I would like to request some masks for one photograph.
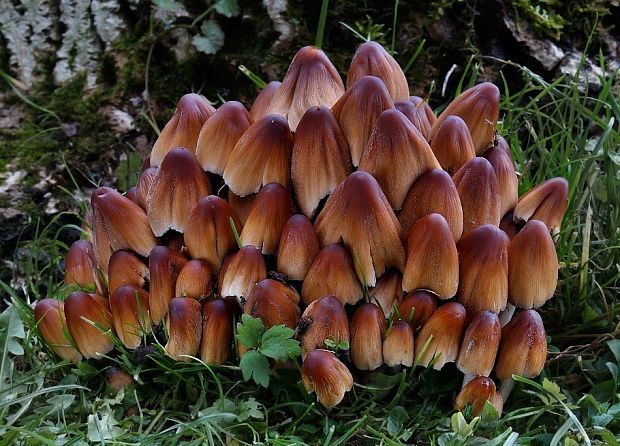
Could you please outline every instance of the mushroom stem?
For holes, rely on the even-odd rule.
[[[471,381],[475,378],[476,378],[477,375],[468,373],[465,373],[464,376],[463,380],[462,387],[463,388]]]
[[[504,402],[506,402],[508,398],[514,387],[515,382],[512,378],[508,378],[510,379],[503,380],[500,385],[500,389],[499,390],[501,395]]]
[[[516,308],[512,303],[508,302],[505,309],[500,312],[499,317],[501,325],[501,327],[504,327],[512,318],[516,309]]]

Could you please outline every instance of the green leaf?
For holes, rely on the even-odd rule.
[[[615,340],[610,340],[606,342],[607,345],[611,351],[615,358],[616,362],[616,363],[620,365],[620,339],[613,339]]]
[[[126,159],[120,161],[120,163],[115,173],[119,190],[126,191],[131,187],[136,185],[139,177],[142,166],[142,161],[140,155],[134,151],[127,154]]]
[[[299,340],[291,339],[295,331],[283,325],[279,325],[272,327],[263,334],[259,352],[266,356],[276,360],[283,361],[291,357],[294,357],[300,354],[301,350]]]
[[[261,409],[261,404],[253,398],[250,398],[246,401],[242,401],[239,405],[239,413],[237,419],[240,423],[248,419],[248,418],[263,419],[264,415]]]
[[[253,378],[255,383],[267,388],[269,383],[269,363],[266,357],[254,350],[250,350],[243,355],[239,365],[242,371],[243,377],[246,382]]]
[[[402,431],[405,421],[409,418],[407,413],[405,409],[401,406],[395,406],[390,412],[387,419],[387,431],[393,436],[397,436]]]
[[[218,0],[214,5],[215,10],[220,14],[224,15],[226,17],[231,17],[238,16],[240,12],[237,0]]]
[[[248,348],[257,348],[261,338],[265,330],[264,326],[260,318],[256,318],[243,313],[241,322],[237,324],[237,332],[236,339]]]
[[[4,353],[8,352],[14,355],[22,355],[25,353],[20,341],[25,338],[25,332],[23,323],[16,308],[12,305],[9,306],[0,316],[0,345],[2,345],[3,351]]]
[[[182,7],[182,5],[177,2],[173,0],[154,0],[154,5],[163,10],[169,11],[173,11],[178,9]]]
[[[196,35],[192,38],[192,42],[197,49],[198,50],[206,54],[215,54],[221,49],[224,43],[224,33],[218,24],[213,20],[205,20],[201,26],[201,34]]]

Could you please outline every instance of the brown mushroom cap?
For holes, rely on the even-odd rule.
[[[352,317],[350,322],[351,338],[350,349],[351,359],[356,368],[363,370],[373,370],[379,367],[383,362],[383,340],[387,327],[387,323],[382,311],[377,305],[370,303],[366,303],[358,307]]]
[[[305,388],[308,393],[316,392],[318,401],[326,407],[333,407],[341,402],[346,392],[352,389],[353,381],[353,377],[348,369],[331,351],[325,350],[313,350],[308,354],[303,362],[301,372],[302,382]]]
[[[159,323],[167,313],[171,299],[175,297],[175,286],[178,275],[187,262],[187,260],[182,254],[167,247],[161,246],[157,246],[151,252],[149,259],[150,283],[149,289],[150,297],[150,305],[151,317],[154,324]]]
[[[194,259],[187,262],[180,271],[175,284],[175,297],[185,297],[197,299],[209,296],[212,291],[212,279],[211,281],[212,272],[207,262],[199,259]]]
[[[110,297],[110,306],[113,323],[117,335],[123,344],[129,349],[134,349],[138,347],[142,340],[143,334],[150,332],[151,324],[149,306],[149,296],[147,292],[135,285],[122,285],[113,292]]]
[[[74,342],[69,335],[64,310],[64,302],[54,299],[43,299],[37,302],[34,311],[35,322],[37,323],[37,328],[46,344],[62,359],[77,363],[81,360],[82,356],[74,346]]]
[[[501,338],[501,328],[498,316],[494,313],[490,311],[481,311],[475,315],[468,325],[462,342],[457,362],[457,368],[466,375],[471,375],[488,376],[492,371],[495,361]]]
[[[398,306],[402,300],[404,295],[402,288],[402,275],[398,270],[392,269],[389,270],[378,279],[376,285],[369,292],[371,298],[371,302],[380,306],[385,316],[389,318],[392,314],[394,305]]]
[[[430,145],[433,152],[442,168],[452,175],[458,171],[466,162],[475,157],[475,152],[471,135],[466,123],[459,116],[447,116],[439,128]]]
[[[296,214],[289,219],[282,230],[278,251],[277,260],[277,270],[287,275],[288,279],[303,281],[314,260],[319,252],[319,242],[311,222],[303,214]]]
[[[494,382],[490,378],[483,376],[479,376],[471,381],[462,388],[457,397],[454,404],[454,409],[458,411],[463,411],[469,403],[471,404],[473,410],[472,415],[477,416],[482,414],[486,402],[489,401],[493,405],[496,394],[496,387]]]
[[[108,284],[110,295],[118,288],[123,285],[134,285],[142,289],[149,278],[149,269],[142,259],[130,250],[117,250],[110,258],[108,273]]]
[[[304,327],[303,332],[300,337],[302,353],[302,358],[305,358],[308,353],[313,350],[326,348],[325,340],[329,340],[339,343],[344,341],[349,342],[350,337],[349,330],[349,322],[345,311],[343,305],[337,297],[328,295],[320,298],[310,303],[304,312],[300,323],[300,327]]]
[[[436,309],[436,302],[434,294],[425,290],[416,290],[404,298],[398,306],[398,312],[403,320],[409,323],[414,331],[423,326],[424,326]]]
[[[435,357],[433,368],[440,371],[446,363],[455,361],[458,355],[465,328],[467,318],[465,308],[457,302],[450,302],[441,306],[434,312],[420,331],[415,340],[416,358],[421,366],[428,367]],[[425,345],[429,339],[431,339],[425,351],[424,350]]]
[[[513,214],[515,221],[522,220],[526,221],[531,220],[539,220],[544,222],[553,234],[558,234],[568,205],[568,183],[566,179],[558,177],[550,179],[531,189],[520,197]]]
[[[498,378],[503,381],[511,379],[513,374],[533,378],[539,375],[545,364],[547,353],[547,343],[545,329],[540,315],[535,310],[526,310],[517,314],[502,330],[502,338],[497,358],[495,370]]]
[[[299,301],[299,296],[294,289],[278,281],[270,279],[264,279],[253,286],[248,296],[244,309],[244,313],[254,317],[260,318],[267,329],[276,325],[285,325],[290,328],[294,329],[297,325],[301,312],[298,305]]]
[[[65,285],[76,285],[82,288],[92,287],[95,292],[101,295],[106,295],[107,291],[101,282],[96,262],[94,256],[94,251],[92,243],[87,240],[77,240],[72,244],[67,253],[65,260],[65,274],[64,281]]]
[[[197,355],[200,346],[202,331],[202,316],[201,305],[196,299],[176,297],[170,301],[167,321],[168,331],[168,341],[165,347],[166,353],[172,358],[177,361],[187,362]]]
[[[202,306],[202,337],[200,349],[200,356],[203,361],[208,364],[222,364],[229,358],[234,335],[233,332],[233,313],[229,304],[225,299],[212,299],[204,302]]]
[[[383,344],[383,360],[386,365],[392,367],[400,365],[411,367],[414,361],[414,338],[413,331],[408,323],[403,321],[397,321],[388,329]]]
[[[222,297],[246,297],[253,285],[266,277],[267,273],[266,266],[264,258],[259,249],[250,245],[246,245],[237,252],[226,257],[218,276],[218,284],[219,292]]]
[[[92,358],[99,359],[114,348],[114,344],[112,338],[107,331],[109,330],[113,331],[112,319],[107,299],[101,296],[95,295],[91,295],[81,291],[77,291],[70,294],[64,302],[64,306],[67,328],[72,337],[79,352],[87,359]]]
[[[275,94],[281,85],[281,82],[277,81],[271,81],[262,89],[256,97],[249,112],[252,121],[255,121],[269,114],[268,110],[275,95]]]
[[[509,154],[503,148],[496,146],[485,151],[482,156],[490,162],[494,170],[497,180],[501,199],[500,214],[502,217],[515,208],[518,200],[518,180],[513,161]]]

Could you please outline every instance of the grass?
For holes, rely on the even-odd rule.
[[[620,341],[618,337],[618,288],[620,281],[620,201],[618,196],[620,155],[619,108],[615,77],[602,79],[602,87],[595,95],[582,92],[577,79],[563,77],[549,83],[522,67],[509,66],[522,74],[524,88],[514,92],[504,83],[500,132],[510,143],[520,177],[521,192],[553,176],[564,176],[570,183],[570,205],[557,243],[561,267],[557,294],[542,310],[549,337],[549,358],[542,376],[535,380],[520,379],[500,419],[490,408],[481,418],[473,418],[468,412],[452,414],[452,402],[462,377],[453,366],[439,372],[417,368],[358,376],[354,387],[342,404],[328,412],[302,390],[297,369],[275,369],[268,390],[243,381],[237,365],[208,367],[198,362],[177,364],[164,355],[160,345],[146,361],[121,348],[102,361],[84,361],[76,366],[60,362],[39,340],[31,309],[32,301],[47,296],[62,298],[69,292],[62,284],[61,258],[67,247],[61,240],[75,226],[65,226],[51,234],[52,224],[38,230],[35,239],[24,244],[32,255],[22,264],[23,283],[17,288],[1,283],[3,297],[12,304],[0,318],[0,346],[4,353],[0,371],[0,444],[252,444],[380,444],[393,445],[419,443],[442,445],[579,444],[617,444],[620,440]],[[116,394],[105,386],[105,369],[120,366],[134,377],[135,384]],[[474,62],[458,84],[464,88],[475,82],[477,70]],[[47,253],[47,259],[40,262],[40,253]]]

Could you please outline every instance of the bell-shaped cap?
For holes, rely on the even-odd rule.
[[[415,340],[416,354],[416,358],[421,366],[428,367],[434,359],[433,369],[441,370],[446,363],[453,362],[457,359],[467,321],[467,317],[465,308],[457,302],[450,302],[441,306],[434,312],[420,331]],[[426,344],[429,338],[428,347],[424,350]]]
[[[439,214],[434,213],[426,216],[417,221],[410,229],[407,238],[407,260],[403,274],[402,289],[407,292],[417,289],[427,289],[433,291],[441,299],[448,299],[454,296],[457,292],[459,280],[459,262],[457,248],[446,220]]]
[[[299,301],[299,296],[293,288],[273,279],[264,279],[253,286],[248,296],[244,309],[244,313],[257,318],[261,319],[266,329],[278,325],[284,325],[292,329],[296,328],[301,312],[298,305]]]
[[[557,285],[559,265],[554,243],[545,224],[536,220],[530,220],[524,227],[510,242],[508,246],[508,300],[515,306],[528,309],[540,307],[553,296]]]
[[[480,226],[486,224],[499,225],[501,218],[501,197],[498,182],[492,165],[484,158],[476,157],[465,163],[453,177],[454,182],[458,191],[463,211],[463,235]]]
[[[54,299],[42,299],[35,305],[34,315],[38,330],[46,344],[62,359],[76,363],[80,361],[82,357],[76,348],[67,327],[64,310],[64,302]]]
[[[147,201],[147,214],[152,229],[156,236],[161,236],[170,229],[183,233],[191,212],[200,199],[210,194],[210,185],[206,176],[197,162],[194,154],[178,147],[168,152],[161,165],[153,182]]]
[[[177,361],[188,362],[197,355],[200,347],[203,326],[202,319],[202,310],[201,305],[196,299],[176,297],[169,302],[169,308],[168,317],[166,321],[168,329],[168,340],[165,349],[166,353],[172,358]]]
[[[443,122],[434,137],[430,146],[438,161],[442,168],[452,175],[458,171],[465,163],[476,156],[474,149],[472,138],[466,123],[459,116],[448,116]]]
[[[414,332],[419,328],[424,326],[436,309],[436,301],[434,293],[424,290],[417,290],[405,296],[398,306],[398,313],[401,319],[409,323]]]
[[[502,217],[515,208],[518,200],[518,180],[513,162],[509,154],[504,150],[498,146],[491,148],[484,152],[483,157],[487,159],[491,164],[495,173],[498,183],[501,201],[500,214]]]
[[[277,81],[271,81],[262,89],[256,97],[253,103],[249,113],[252,121],[255,121],[270,113],[268,111],[275,94],[281,85],[281,82]]]
[[[152,149],[150,157],[150,166],[154,167],[159,166],[168,152],[173,149],[179,147],[183,147],[195,154],[196,145],[200,131],[204,123],[208,119],[215,113],[215,109],[211,106],[203,96],[196,94],[185,94],[179,101],[174,114],[161,132]]]
[[[326,107],[312,107],[305,112],[297,128],[292,152],[291,173],[295,193],[300,209],[308,218],[312,218],[321,200],[332,192],[352,171],[351,159],[346,139],[337,121],[330,109]]]
[[[502,381],[511,379],[513,374],[519,375],[529,378],[537,377],[544,367],[547,355],[547,343],[545,329],[540,315],[535,310],[526,310],[517,314],[502,330],[502,338],[495,368],[496,375]]]
[[[112,319],[107,299],[98,295],[91,295],[81,291],[77,291],[70,294],[64,302],[64,309],[68,331],[73,339],[78,350],[87,359],[92,358],[99,359],[113,349],[114,345],[110,331],[114,332]]]
[[[424,127],[428,129],[428,133],[430,137],[430,132],[433,126],[437,120],[437,117],[430,106],[429,106],[427,101],[420,97],[416,96],[410,96],[409,100],[416,108],[420,113],[421,119],[425,120]]]
[[[442,215],[447,222],[455,241],[459,240],[463,231],[463,212],[459,195],[452,178],[444,171],[440,169],[435,169],[421,176],[413,185],[409,191],[402,208],[398,215],[398,219],[402,226],[403,238],[407,235],[412,225],[417,221],[427,215],[434,213]]]
[[[457,248],[459,255],[459,280],[458,299],[467,309],[472,314],[485,310],[489,310],[497,314],[506,307],[508,291],[508,247],[509,239],[505,233],[493,225],[483,225],[464,235],[458,243]]]
[[[212,272],[207,262],[199,259],[194,259],[187,262],[180,271],[175,284],[175,297],[186,297],[196,299],[200,299],[209,296],[212,291],[212,282],[211,280]]]
[[[396,321],[387,331],[383,344],[383,360],[386,365],[390,367],[401,366],[412,367],[414,358],[414,337],[412,328],[406,321]]]
[[[294,214],[295,206],[290,194],[281,184],[275,183],[269,183],[259,191],[253,204],[247,219],[240,234],[240,241],[243,246],[252,245],[260,249],[265,254],[272,254],[277,253],[283,229],[290,217]]]
[[[393,108],[394,104],[384,84],[379,78],[372,76],[364,76],[357,81],[338,101],[332,108],[334,114],[347,140],[353,166],[358,166],[365,148],[379,115],[385,110]]]
[[[192,258],[205,260],[213,272],[218,272],[224,258],[231,250],[236,249],[237,245],[232,226],[233,224],[238,232],[242,231],[241,221],[231,206],[223,199],[214,195],[210,195],[199,200],[190,215],[184,234],[184,241],[189,253]]]
[[[487,401],[494,405],[496,394],[496,386],[492,379],[485,376],[478,376],[465,385],[458,394],[454,404],[454,409],[458,411],[462,411],[466,408],[468,404],[472,404],[472,416],[478,416],[482,414]],[[501,414],[501,409],[497,411]]]
[[[112,366],[107,368],[105,374],[105,381],[108,388],[114,392],[118,392],[123,389],[129,386],[133,383],[133,379],[131,375],[124,370],[116,366]]]
[[[393,57],[387,52],[383,46],[373,41],[369,41],[362,44],[358,47],[350,65],[347,75],[347,89],[351,88],[356,82],[364,76],[375,76],[382,80],[391,96],[394,101],[409,100],[409,87],[404,72]]]
[[[257,194],[248,195],[244,197],[240,197],[229,190],[227,194],[227,199],[228,203],[234,211],[240,220],[241,224],[245,224],[251,208]],[[241,228],[239,226],[238,230]]]
[[[128,349],[136,349],[140,344],[145,333],[151,332],[151,326],[149,304],[149,296],[147,292],[140,288],[134,285],[123,285],[115,290],[110,296],[110,307],[114,326],[117,336]]]
[[[134,285],[142,289],[149,278],[149,271],[148,267],[139,256],[128,250],[118,250],[110,258],[108,270],[108,283],[110,295],[118,288],[124,285]]]
[[[302,382],[307,392],[310,393],[315,392],[319,403],[328,408],[335,406],[341,402],[345,393],[351,390],[353,383],[353,378],[348,368],[335,356],[333,352],[326,350],[314,350],[308,354],[303,362],[301,372]]]
[[[382,365],[383,361],[383,340],[387,327],[387,323],[382,311],[377,305],[370,303],[365,303],[357,308],[350,321],[350,333],[351,337],[350,348],[351,359],[356,368],[360,370],[374,370]]]
[[[244,105],[236,101],[229,101],[221,105],[210,119],[206,121],[201,130],[198,139],[196,149],[196,157],[203,170],[217,174],[222,175],[229,157],[232,152],[234,147],[243,134],[250,126],[252,122],[249,114]]]
[[[336,343],[345,342],[349,342],[350,338],[349,327],[349,322],[343,305],[337,297],[328,295],[317,299],[310,303],[303,314],[298,327],[299,337],[301,344],[301,354],[303,359],[312,350],[328,348],[324,341],[330,340]]]
[[[278,249],[277,262],[277,270],[282,273],[292,280],[303,281],[305,277],[320,249],[318,240],[312,224],[303,214],[294,214],[287,222],[282,231]]]
[[[270,114],[256,121],[248,128],[238,141],[229,157],[223,174],[224,180],[232,192],[241,197],[258,192],[261,187],[272,182],[278,182],[288,189],[290,180],[290,167],[289,163],[293,144],[293,137],[286,121],[282,116]]]
[[[332,295],[338,298],[343,304],[354,304],[363,298],[363,292],[357,277],[353,261],[351,257],[345,248],[337,244],[329,244],[324,247],[316,256],[309,269],[304,280],[301,291],[303,302],[307,305],[319,298],[326,295]]]
[[[369,290],[370,297],[371,302],[380,306],[385,316],[389,318],[392,314],[394,305],[398,306],[398,304],[402,301],[404,294],[402,288],[402,275],[398,270],[393,269],[389,270],[378,279],[375,287]]]
[[[224,261],[218,276],[219,292],[222,297],[230,297],[245,298],[254,284],[265,278],[267,274],[266,266],[264,258],[260,250],[253,246],[249,245],[243,247],[237,252],[228,256]]]
[[[233,313],[229,303],[223,299],[215,299],[205,301],[202,306],[202,317],[203,321],[202,334],[202,339],[200,349],[200,356],[203,362],[210,364],[223,364],[230,356],[233,339]]]
[[[402,113],[395,109],[388,109],[380,114],[366,146],[359,164],[359,170],[366,171],[375,177],[386,197],[394,209],[400,209],[412,184],[423,174],[429,171],[440,167],[428,144],[421,134]]]
[[[429,136],[432,124],[430,124],[423,109],[419,108],[409,99],[397,101],[393,104],[395,108],[406,116],[407,118],[427,141]]]
[[[344,85],[336,69],[323,51],[315,46],[307,46],[300,49],[293,59],[287,72],[273,98],[269,107],[269,113],[275,113],[287,117],[291,130],[295,131],[299,122],[308,108],[315,106],[323,106],[330,107],[344,94]]]
[[[137,190],[136,186],[132,186],[126,191],[125,196],[135,203],[138,204],[137,197]]]
[[[366,172],[358,171],[353,173],[333,191],[315,222],[315,228],[322,246],[343,241],[356,261],[355,265],[359,280],[370,286],[374,286],[377,278],[383,274],[386,269],[394,267],[402,271],[406,254],[400,239],[401,227],[388,201],[374,177]]]
[[[164,246],[157,246],[151,252],[149,259],[150,283],[149,285],[151,317],[154,324],[158,324],[164,317],[168,311],[170,301],[175,297],[175,287],[177,278],[181,270],[188,261],[181,253]]]
[[[476,154],[478,155],[485,151],[491,144],[495,136],[496,126],[499,115],[500,92],[496,86],[490,83],[486,82],[477,85],[463,92],[448,105],[441,114],[433,126],[430,139],[433,140],[439,129],[448,116],[454,115],[458,116],[464,120],[468,127],[473,141]]]
[[[72,244],[67,253],[65,260],[65,274],[64,281],[65,285],[76,285],[82,289],[87,288],[101,295],[106,295],[107,292],[100,279],[99,272],[94,256],[93,244],[87,240],[77,240]]]
[[[481,311],[472,318],[467,327],[461,346],[457,362],[457,368],[466,375],[472,375],[489,376],[493,368],[495,361],[501,338],[501,327],[499,319],[497,315],[490,311]]]
[[[144,211],[136,204],[113,189],[106,187],[100,187],[94,191],[91,197],[91,202],[93,214],[93,232],[95,255],[98,266],[107,272],[110,257],[114,251],[121,249],[130,249],[143,256],[148,256],[150,251],[156,244],[156,240]]]
[[[147,207],[148,195],[149,195],[151,187],[156,176],[158,171],[157,167],[149,167],[142,171],[139,177],[136,188],[136,195],[137,203],[146,213]]]
[[[566,179],[560,177],[556,177],[546,181],[528,191],[520,197],[517,205],[514,210],[513,217],[515,221],[520,221],[539,220],[545,223],[551,232],[555,235],[560,231],[561,225],[568,206],[568,183]]]

